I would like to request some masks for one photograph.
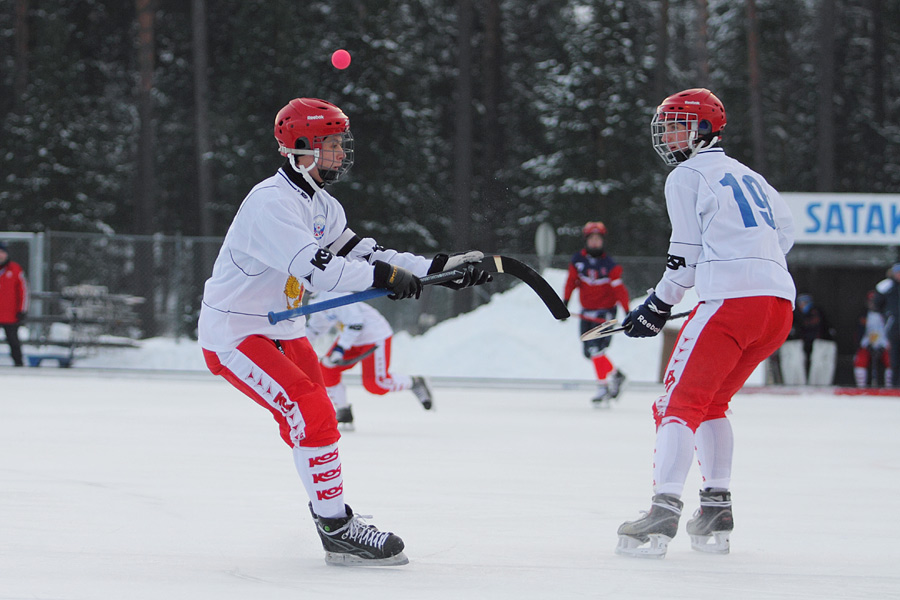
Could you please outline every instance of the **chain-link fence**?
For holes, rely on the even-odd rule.
[[[30,315],[36,317],[52,312],[44,297],[77,286],[98,286],[110,295],[143,298],[132,306],[138,317],[136,330],[141,337],[195,337],[203,286],[210,273],[222,239],[215,237],[109,235],[50,231],[41,233],[0,233],[0,239],[7,241],[12,259],[22,265],[34,295]],[[435,324],[487,302],[491,294],[504,291],[516,283],[515,279],[500,276],[494,282],[459,295],[447,288],[432,286],[419,302],[395,302],[382,298],[372,302],[388,319],[396,331],[423,332]],[[615,257],[624,269],[626,286],[633,294],[640,294],[657,281],[664,267],[664,258]],[[555,255],[548,261],[540,261],[536,255],[516,255],[518,259],[536,267],[540,265],[566,269],[571,256]]]

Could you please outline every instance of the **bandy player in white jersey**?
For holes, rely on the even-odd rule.
[[[793,245],[793,221],[786,203],[762,176],[727,155],[719,145],[727,119],[722,102],[707,89],[689,89],[664,99],[651,123],[653,147],[667,165],[674,166],[665,183],[666,204],[672,228],[665,274],[645,302],[630,312],[623,322],[628,337],[656,336],[687,289],[694,286],[700,301],[682,328],[665,371],[665,391],[653,407],[657,430],[654,459],[654,495],[646,517],[620,525],[617,553],[635,556],[663,557],[678,528],[684,485],[696,450],[704,487],[700,492],[700,507],[686,526],[694,549],[707,552],[728,553],[733,525],[730,488],[733,447],[732,429],[726,415],[731,400],[756,367],[784,343],[791,327],[795,287],[784,257]]]
[[[337,335],[330,347],[320,360],[326,390],[335,408],[339,427],[349,431],[354,429],[352,408],[347,396],[346,386],[342,383],[342,373],[361,362],[363,387],[371,394],[380,395],[407,390],[411,391],[426,410],[432,410],[433,402],[430,390],[424,377],[393,372],[391,363],[393,330],[386,318],[377,309],[362,302],[313,313],[309,317],[307,323],[308,336],[313,343],[320,337],[336,329]],[[315,300],[320,302],[341,296],[343,294],[316,293]]]
[[[321,291],[353,292],[375,287],[391,290],[390,299],[420,297],[423,275],[458,268],[465,274],[447,286],[457,289],[490,281],[490,275],[472,265],[484,256],[476,251],[454,255],[440,254],[432,259],[382,248],[372,238],[361,238],[348,228],[343,207],[324,187],[340,179],[353,164],[352,137],[347,116],[336,105],[314,98],[296,98],[280,110],[275,119],[274,134],[286,163],[272,176],[256,185],[243,201],[229,229],[204,290],[197,335],[209,368],[269,411],[278,423],[282,439],[292,448],[295,465],[310,500],[309,505],[329,564],[395,565],[408,563],[401,538],[367,524],[345,504],[336,414],[326,391],[318,358],[305,334],[305,316],[270,324],[267,312],[300,307],[305,287]]]

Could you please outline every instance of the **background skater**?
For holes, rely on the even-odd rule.
[[[622,280],[622,268],[605,252],[605,242],[608,232],[603,222],[587,222],[583,228],[584,248],[575,253],[570,262],[563,298],[567,305],[575,290],[579,290],[579,300],[582,307],[580,329],[582,334],[603,322],[615,318],[617,304],[626,314],[629,310],[629,296]],[[611,341],[610,336],[582,342],[584,356],[592,361],[597,379],[597,390],[592,400],[595,407],[608,407],[611,400],[618,396],[625,377],[613,364],[606,353]]]
[[[431,410],[433,405],[432,395],[424,377],[394,373],[391,369],[391,346],[393,331],[389,323],[379,311],[370,305],[360,302],[313,313],[308,317],[307,328],[310,339],[314,341],[335,328],[339,334],[320,361],[326,390],[335,408],[339,427],[348,430],[353,430],[353,415],[351,405],[347,398],[346,386],[342,383],[342,373],[361,362],[363,387],[370,393],[378,395],[407,390],[411,391],[426,410]],[[324,293],[315,295],[316,301],[320,302],[341,295]]]

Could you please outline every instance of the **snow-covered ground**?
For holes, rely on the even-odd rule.
[[[375,398],[351,382],[349,392],[358,428],[341,439],[347,501],[359,512],[375,515],[372,522],[405,538],[410,565],[385,569],[327,568],[290,455],[269,415],[224,382],[206,373],[195,343],[148,340],[140,348],[101,353],[68,369],[0,367],[0,599],[312,598],[473,599],[570,598],[900,598],[900,520],[891,517],[891,499],[900,496],[900,445],[896,440],[900,403],[896,397],[853,397],[810,391],[782,395],[748,388],[732,402],[736,444],[733,490],[736,521],[730,556],[692,552],[682,524],[697,507],[698,470],[692,470],[685,492],[685,517],[664,561],[615,556],[616,527],[649,507],[653,434],[650,406],[662,389],[656,382],[662,341],[614,338],[613,356],[633,382],[610,411],[590,408],[591,368],[581,355],[575,322],[557,323],[528,289],[516,288],[476,312],[436,327],[420,338],[397,335],[394,369],[433,376],[436,411],[424,412],[409,391]]]

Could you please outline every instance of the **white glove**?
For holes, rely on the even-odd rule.
[[[443,271],[448,271],[469,263],[477,263],[484,259],[484,255],[482,251],[472,250],[467,252],[452,255],[448,257],[446,262],[441,269]]]
[[[341,346],[335,345],[329,353],[321,359],[321,366],[328,368],[333,368],[341,364],[344,359],[344,350]]]
[[[435,256],[427,274],[449,271],[456,269],[464,271],[464,275],[456,280],[439,284],[456,290],[492,281],[492,277],[489,272],[474,266],[485,258],[483,252],[475,250],[452,255],[440,254]]]

